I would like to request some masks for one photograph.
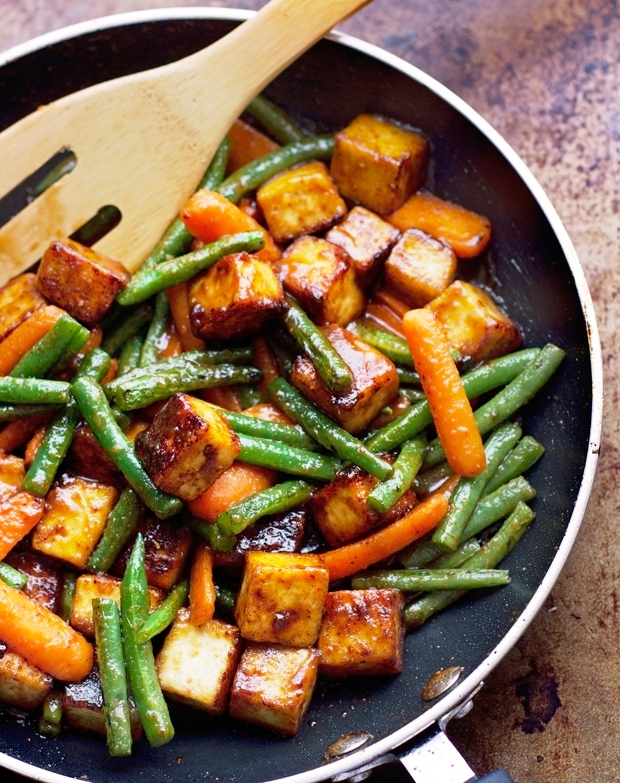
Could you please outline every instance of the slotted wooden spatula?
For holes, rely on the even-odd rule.
[[[133,272],[143,261],[198,182],[211,157],[231,125],[254,96],[293,61],[334,26],[369,0],[271,0],[259,13],[204,50],[172,64],[96,85],[40,108],[0,134],[0,195],[9,192],[60,150],[69,149],[76,153],[77,165],[71,173],[62,178],[0,229],[0,284],[27,268],[41,256],[52,238],[69,235],[105,205],[117,205],[123,217],[119,225],[96,245],[101,251],[123,262]]]

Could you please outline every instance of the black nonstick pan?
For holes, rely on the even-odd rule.
[[[490,217],[494,236],[483,265],[463,270],[488,288],[523,329],[526,345],[558,344],[567,351],[567,358],[549,385],[522,412],[523,429],[546,445],[546,453],[529,477],[539,493],[533,504],[537,517],[526,536],[505,562],[512,575],[511,585],[495,591],[483,591],[449,608],[407,637],[404,672],[399,677],[344,680],[320,683],[302,729],[296,738],[284,739],[259,729],[171,704],[177,735],[173,742],[157,750],[140,741],[129,759],[111,759],[101,738],[68,730],[57,741],[41,737],[30,722],[0,709],[0,766],[41,781],[88,780],[98,783],[197,783],[204,780],[249,783],[287,778],[306,783],[331,778],[367,764],[416,738],[465,701],[522,634],[548,594],[566,558],[583,517],[594,474],[601,430],[602,392],[600,348],[590,297],[576,255],[558,218],[536,181],[508,145],[467,105],[429,77],[395,57],[351,37],[335,35],[316,45],[268,88],[265,94],[317,131],[336,130],[364,110],[382,114],[421,128],[430,137],[433,150],[432,188],[438,194]],[[123,15],[81,25],[43,37],[9,52],[0,61],[0,127],[4,128],[39,105],[96,82],[168,62],[208,45],[244,18],[244,12],[213,9],[188,8]],[[422,688],[436,671],[451,666],[464,667],[460,679],[447,693],[430,702],[422,701]],[[368,732],[372,737],[361,749],[325,765],[321,763],[327,747],[349,732]]]

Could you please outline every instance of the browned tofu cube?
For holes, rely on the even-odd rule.
[[[332,229],[325,235],[325,239],[344,249],[352,260],[357,280],[364,289],[370,287],[377,279],[383,267],[383,263],[400,236],[399,231],[374,213],[362,207],[356,206],[351,210],[343,221]]]
[[[232,683],[241,650],[239,630],[234,626],[215,619],[197,626],[189,621],[189,609],[181,608],[156,660],[157,672],[162,689],[168,696],[214,715],[220,715],[226,710]]]
[[[89,427],[85,422],[81,422],[76,428],[67,458],[67,466],[74,474],[122,489],[126,484],[123,476],[101,446]]]
[[[453,282],[457,267],[457,259],[451,248],[443,242],[417,229],[406,230],[385,262],[384,277],[386,285],[402,299],[415,308],[422,307],[438,296]]]
[[[0,702],[24,709],[33,709],[41,705],[52,688],[53,678],[27,662],[21,655],[7,650],[0,658]]]
[[[44,253],[37,274],[37,283],[40,291],[54,304],[64,309],[76,319],[89,326],[95,326],[103,317],[114,301],[117,295],[127,284],[131,275],[121,263],[68,238],[54,241]]]
[[[345,216],[347,208],[332,180],[324,163],[317,161],[312,161],[276,176],[260,187],[257,193],[257,200],[262,210],[270,232],[276,242],[285,243],[303,235],[316,233],[331,227]]]
[[[325,335],[351,371],[353,382],[350,390],[342,393],[335,393],[329,390],[319,375],[314,364],[305,354],[300,354],[295,360],[291,374],[291,383],[316,405],[345,429],[352,434],[361,432],[388,403],[397,396],[399,385],[396,367],[389,359],[346,329],[331,324],[321,328]]]
[[[15,278],[0,288],[0,341],[4,338],[35,311],[48,303],[36,287],[36,275],[29,273],[25,273]]]
[[[304,538],[307,515],[305,509],[292,509],[280,514],[267,516],[260,519],[237,536],[237,541],[232,550],[225,552],[217,550],[213,550],[214,567],[231,572],[243,570],[248,551],[286,552],[295,553],[300,552]]]
[[[518,348],[523,340],[518,325],[504,314],[485,291],[469,283],[457,280],[448,287],[446,291],[427,305],[444,329],[452,348],[459,352],[462,358],[477,362],[500,356]]]
[[[298,732],[312,696],[317,679],[319,656],[317,649],[307,648],[277,647],[253,643],[248,645],[243,654],[233,682],[229,711],[232,717],[262,726],[292,737]]]
[[[76,581],[76,586],[72,601],[70,619],[70,625],[89,638],[94,638],[94,631],[92,601],[96,598],[109,599],[114,600],[120,608],[120,579],[106,574],[80,574]],[[164,592],[156,588],[149,587],[149,595],[151,612],[164,599]]]
[[[297,238],[285,251],[279,265],[284,290],[295,298],[313,319],[318,324],[334,323],[344,325],[355,319],[362,313],[365,306],[365,297],[356,279],[351,259],[343,249],[321,238],[309,236]]]
[[[139,433],[135,440],[136,450],[154,484],[164,491],[176,495],[185,501],[196,500],[231,465],[241,450],[240,440],[222,414],[209,404],[195,397],[179,392],[173,396],[157,414],[148,429]]]
[[[325,615],[317,647],[321,653],[320,672],[329,677],[368,675],[392,675],[401,673],[403,662],[404,626],[403,620],[404,598],[400,591],[391,589],[370,589],[362,590],[343,590],[330,593],[326,599]]]
[[[331,162],[331,174],[342,195],[380,214],[386,214],[398,208],[425,181],[429,156],[429,143],[421,133],[374,115],[362,114],[357,117],[343,130],[336,134],[335,150]]]
[[[144,539],[145,549],[145,569],[149,585],[168,591],[179,581],[189,557],[194,538],[193,534],[189,528],[176,521],[159,520],[155,518],[147,518],[138,525],[136,533],[141,533]],[[112,567],[113,573],[123,576],[135,539],[135,535],[125,546]]]
[[[9,454],[0,453],[0,499],[4,499],[15,492],[21,484],[26,472],[24,464],[24,460],[16,456]]]
[[[63,583],[62,566],[58,562],[25,548],[12,550],[5,558],[6,563],[20,571],[28,577],[28,581],[24,589],[24,593],[33,600],[55,613],[58,613]]]
[[[410,511],[416,503],[415,494],[410,489],[387,512],[381,514],[371,509],[366,502],[368,495],[380,481],[356,466],[349,466],[339,472],[333,480],[315,493],[310,502],[310,509],[314,523],[328,543],[335,548],[364,536],[374,529],[389,524]]]
[[[226,256],[195,279],[189,290],[190,318],[193,334],[207,341],[237,340],[253,336],[270,320],[286,308],[282,287],[271,265],[256,256],[243,252]]]
[[[235,609],[235,618],[243,637],[248,640],[301,647],[314,645],[320,629],[324,601],[328,590],[329,574],[317,555],[307,554],[273,553],[253,551],[247,554],[245,570]]]
[[[113,487],[79,477],[65,475],[52,488],[46,497],[46,508],[32,535],[32,549],[68,563],[78,568],[83,568],[96,546],[103,532],[107,519],[115,504],[118,497],[118,491]]]

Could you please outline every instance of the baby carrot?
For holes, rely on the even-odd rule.
[[[443,447],[450,467],[457,473],[464,476],[476,476],[486,467],[486,461],[482,439],[477,427],[473,412],[451,353],[449,344],[440,326],[431,312],[422,308],[407,312],[403,319],[403,329],[436,427],[438,436]]]
[[[227,173],[231,173],[241,167],[280,147],[278,144],[252,126],[239,119],[233,123],[227,134],[230,144],[230,149],[227,167]]]
[[[392,555],[434,528],[446,514],[448,509],[448,500],[441,494],[431,496],[395,522],[361,540],[321,554],[320,557],[323,565],[328,569],[331,581],[350,576]]]
[[[269,468],[238,462],[234,462],[199,498],[187,504],[191,513],[200,518],[210,522],[215,522],[219,514],[257,492],[270,488],[276,483],[278,476],[277,472]]]
[[[190,610],[190,622],[196,625],[200,625],[212,619],[214,614],[216,594],[213,579],[213,554],[206,541],[200,541],[196,550],[192,564],[190,575],[189,600]]]
[[[205,344],[203,340],[194,336],[191,329],[189,314],[189,305],[188,294],[189,284],[185,282],[167,289],[167,293],[170,310],[180,341],[184,351],[196,350],[205,348]]]
[[[0,519],[2,519],[2,525],[0,529],[0,562],[12,550],[14,546],[30,532],[42,517],[45,505],[43,500],[25,491],[17,491],[0,502]]]
[[[0,376],[7,375],[17,364],[24,354],[32,348],[51,328],[64,313],[64,311],[52,305],[49,305],[38,309],[7,336],[0,344]]]
[[[19,653],[30,663],[50,675],[62,681],[77,682],[82,680],[90,673],[93,663],[93,649],[90,643],[57,615],[19,591],[0,581],[0,638],[15,652]]]

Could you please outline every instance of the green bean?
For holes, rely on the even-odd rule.
[[[133,410],[146,407],[154,402],[167,398],[176,393],[228,385],[235,383],[256,383],[262,378],[262,372],[255,367],[230,365],[201,366],[188,363],[184,368],[161,370],[156,373],[128,380],[116,387],[113,398],[117,406],[122,410]]]
[[[58,161],[42,178],[31,190],[31,198],[36,199],[52,185],[74,169],[77,164],[77,158],[74,153],[65,150],[58,153],[61,157]]]
[[[70,365],[78,359],[80,353],[90,338],[91,332],[85,327],[80,325],[71,339],[57,362],[56,361],[48,373],[52,377],[57,378],[70,367]]]
[[[60,600],[60,605],[59,614],[64,621],[69,622],[71,614],[74,595],[75,595],[77,575],[75,571],[69,570],[64,570],[63,575],[62,586]]]
[[[70,384],[66,382],[36,378],[20,378],[9,376],[0,377],[0,402],[20,404],[64,404],[70,399]]]
[[[186,253],[193,238],[192,234],[187,230],[182,220],[177,217],[166,230],[164,234],[144,263],[136,273],[136,277],[151,268],[169,259]],[[198,185],[197,190],[204,189],[212,190],[220,184],[224,177],[229,155],[230,142],[226,137],[220,145]]]
[[[405,569],[419,568],[423,567],[433,562],[442,555],[446,554],[445,551],[433,542],[431,533],[415,541],[397,554],[397,560]]]
[[[141,353],[145,338],[145,333],[140,332],[129,339],[119,354],[116,378],[124,376],[138,367]]]
[[[452,552],[445,553],[431,562],[431,568],[459,568],[474,554],[480,550],[481,545],[476,538],[469,538],[461,543],[457,549]]]
[[[326,448],[333,451],[343,460],[348,460],[382,481],[392,473],[392,467],[389,463],[373,454],[362,442],[341,428],[332,420],[312,405],[293,387],[283,378],[279,377],[272,381],[267,388],[268,396],[277,402],[279,406],[291,418],[300,424],[309,435]]]
[[[506,457],[499,467],[495,474],[484,488],[483,495],[489,494],[497,489],[512,479],[519,476],[531,467],[541,458],[544,453],[545,449],[539,442],[529,435],[525,435],[514,448]]]
[[[313,363],[318,373],[330,391],[337,393],[350,389],[352,384],[352,375],[350,369],[321,330],[315,325],[299,305],[291,297],[286,297],[289,307],[283,318],[283,322],[291,335]]]
[[[52,412],[61,407],[60,404],[0,404],[0,423],[3,423],[38,415]]]
[[[299,425],[294,425],[268,421],[244,414],[223,409],[219,409],[221,414],[225,417],[233,430],[237,433],[270,440],[275,440],[300,449],[313,450],[317,447],[317,443],[305,433]]]
[[[183,522],[208,542],[213,550],[225,552],[231,551],[237,545],[237,538],[233,535],[225,535],[216,524],[210,524],[187,513],[182,515]]]
[[[496,534],[475,554],[463,564],[464,568],[475,570],[482,568],[495,568],[500,561],[506,556],[519,541],[534,517],[533,511],[523,503],[519,503],[511,515],[503,524]],[[408,605],[405,609],[405,623],[408,630],[417,627],[423,623],[436,612],[457,600],[465,594],[465,590],[449,590],[435,592],[420,597]]]
[[[27,575],[4,562],[0,562],[0,579],[10,586],[18,590],[24,589],[29,581]]]
[[[104,716],[108,751],[112,757],[130,756],[132,744],[131,718],[121,632],[121,624],[117,604],[113,599],[95,598],[92,603],[97,656],[99,665],[104,704]]]
[[[124,434],[115,420],[104,393],[100,386],[87,378],[81,378],[72,384],[73,393],[83,415],[101,446],[148,507],[160,518],[165,518],[180,512],[183,503],[177,498],[161,491],[153,483],[136,453],[133,444]]]
[[[256,96],[244,110],[261,123],[271,137],[281,144],[287,144],[292,142],[301,141],[307,138],[305,133],[301,130],[281,108],[262,95]]]
[[[189,280],[210,267],[226,255],[246,251],[252,253],[262,249],[264,245],[264,234],[260,231],[250,231],[225,236],[195,251],[164,261],[148,269],[142,275],[135,275],[117,297],[119,303],[126,306],[139,303],[164,290]]]
[[[245,500],[218,515],[216,524],[225,535],[229,536],[239,533],[258,519],[268,514],[280,513],[303,503],[310,498],[315,489],[314,485],[302,480],[293,480],[278,484],[273,487],[254,494]]]
[[[56,413],[47,428],[44,437],[30,466],[21,484],[22,488],[39,497],[46,496],[56,476],[58,470],[68,451],[81,416],[80,410],[75,400],[71,399],[66,406]],[[75,374],[75,378],[88,377],[98,382],[105,376],[109,369],[111,361],[109,355],[100,349],[94,349],[84,358]]]
[[[467,570],[459,568],[449,569],[433,569],[391,570],[378,570],[366,572],[352,579],[352,589],[385,588],[392,588],[407,592],[450,590],[463,590],[501,586],[510,583],[509,571],[490,569]]]
[[[497,521],[505,517],[512,512],[518,502],[526,502],[536,497],[536,491],[524,477],[520,476],[503,485],[493,492],[480,499],[462,534],[462,539],[466,539],[479,533]]]
[[[42,705],[42,711],[39,720],[38,729],[40,733],[49,736],[56,737],[60,735],[62,726],[63,709],[62,694],[59,690],[53,689],[46,697]]]
[[[168,595],[150,615],[141,627],[137,634],[136,638],[138,643],[143,643],[147,642],[167,628],[175,619],[179,610],[184,604],[189,593],[189,580],[183,580],[174,586]]]
[[[136,492],[128,487],[123,490],[119,499],[106,520],[104,531],[95,549],[90,556],[86,564],[85,569],[92,572],[108,572],[121,550],[143,518],[145,509]]]
[[[403,387],[401,384],[400,389],[400,394],[408,399],[412,403],[416,403],[424,400],[425,398],[424,392],[420,389]],[[397,367],[397,371],[399,376],[399,381],[401,375],[400,368]],[[403,383],[402,379],[400,382]]]
[[[153,314],[151,306],[147,304],[143,304],[128,312],[120,313],[112,323],[110,333],[106,335],[100,347],[107,352],[111,356],[115,356],[133,336],[137,335],[151,321]]]
[[[552,344],[547,344],[540,352],[539,356],[528,364],[519,375],[490,400],[475,411],[474,414],[479,431],[483,435],[511,416],[531,399],[551,377],[565,356],[565,351]],[[425,459],[425,465],[431,467],[444,459],[443,449],[438,439],[430,443]]]
[[[253,357],[253,351],[251,347],[244,346],[214,350],[197,350],[185,352],[178,356],[172,357],[155,362],[149,367],[137,367],[124,373],[122,377],[118,377],[106,384],[104,391],[108,397],[112,397],[117,389],[136,379],[151,376],[162,371],[192,367],[212,366],[223,364],[243,364],[251,361]]]
[[[472,399],[512,381],[540,353],[540,349],[524,349],[490,361],[463,376],[462,380],[468,398]],[[366,446],[375,453],[389,452],[419,433],[432,422],[432,417],[426,400],[414,404],[395,420],[365,440]],[[426,457],[424,464],[428,464]]]
[[[237,594],[235,590],[229,587],[215,583],[216,603],[216,607],[225,618],[232,619],[234,614],[234,610]]]
[[[142,644],[137,641],[137,634],[148,617],[149,603],[148,585],[144,565],[144,541],[141,534],[138,534],[121,583],[120,597],[123,650],[132,693],[136,703],[136,707],[147,739],[152,746],[157,747],[170,741],[175,736],[167,705],[163,696],[156,672],[151,641]]]
[[[316,159],[327,159],[332,156],[334,147],[334,134],[325,134],[313,137],[303,141],[294,142],[268,153],[238,169],[232,174],[218,187],[217,191],[235,204],[239,202],[244,195],[256,189],[270,178],[300,162]]]
[[[163,291],[155,295],[155,301],[153,313],[153,317],[149,325],[140,355],[138,366],[141,368],[147,368],[157,361],[160,350],[161,342],[165,334],[168,323],[170,311],[167,294]]]
[[[269,341],[269,345],[275,358],[279,373],[284,377],[288,379],[291,373],[294,361],[293,355],[286,347],[276,340],[270,339]]]
[[[403,444],[400,452],[393,465],[393,472],[391,476],[377,485],[369,494],[366,501],[369,507],[379,513],[384,513],[393,506],[412,485],[416,475],[422,463],[427,440],[423,437],[417,437]]]
[[[276,441],[239,434],[238,436],[241,443],[241,451],[238,456],[239,461],[254,465],[271,468],[278,471],[290,474],[304,476],[310,479],[316,479],[326,481],[331,481],[342,466],[340,462],[333,457],[301,449]]]
[[[515,424],[504,424],[489,437],[485,443],[486,467],[480,474],[474,477],[462,477],[450,498],[449,511],[433,532],[432,541],[446,551],[454,551],[457,547],[468,520],[472,514],[486,484],[501,462],[521,437],[521,429]]]
[[[263,403],[265,401],[264,396],[260,389],[256,386],[245,384],[236,384],[232,386],[232,390],[242,409],[250,408]]]
[[[448,478],[454,474],[454,472],[448,463],[445,461],[417,476],[414,483],[414,489],[417,493],[424,494],[429,494]]]
[[[363,320],[357,320],[353,326],[353,331],[363,340],[370,345],[378,350],[395,363],[413,367],[413,359],[406,340],[371,324]],[[415,372],[414,375],[419,383],[419,376]]]
[[[62,315],[45,335],[28,351],[22,357],[9,374],[13,377],[20,378],[43,378],[59,359],[74,336],[83,329],[80,324],[68,315]]]

